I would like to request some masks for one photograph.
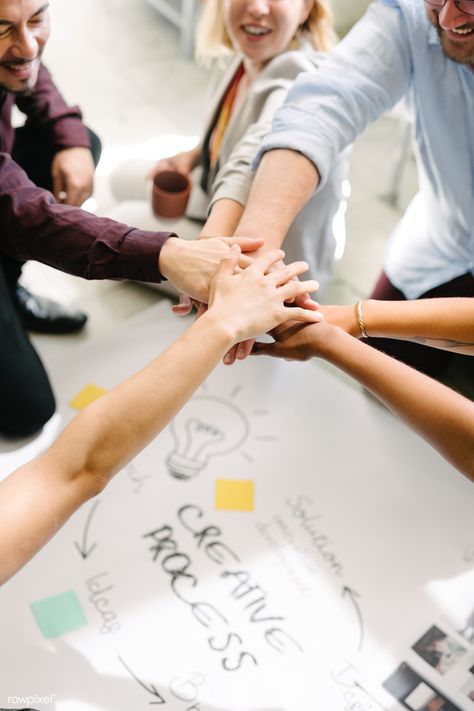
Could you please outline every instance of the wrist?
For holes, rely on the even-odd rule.
[[[216,306],[212,306],[194,323],[203,325],[209,333],[209,337],[222,348],[223,353],[225,352],[235,344],[241,340],[238,333],[238,329],[232,324],[227,311],[220,313]]]
[[[173,271],[173,267],[178,263],[181,244],[181,240],[177,237],[169,237],[163,245],[160,252],[158,265],[161,275],[166,279],[170,279],[170,275]]]

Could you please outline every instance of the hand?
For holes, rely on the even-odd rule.
[[[255,343],[253,348],[252,355],[266,355],[293,360],[306,361],[313,357],[326,357],[331,343],[337,335],[341,333],[341,329],[324,321],[317,324],[298,323],[294,321],[286,323],[272,330],[270,335],[276,340],[272,343]]]
[[[88,197],[92,195],[94,173],[95,167],[90,149],[81,147],[75,147],[59,151],[53,158],[51,171],[53,183],[53,193],[57,201],[65,204],[80,207]]]
[[[179,295],[179,300],[178,304],[174,304],[171,308],[176,315],[183,316],[189,315],[195,307],[197,313],[195,318],[199,318],[207,309],[207,304],[203,303],[191,298],[185,294],[181,293]]]
[[[181,152],[173,156],[159,160],[148,174],[148,178],[152,181],[157,173],[167,170],[172,171],[176,171],[184,175],[188,176],[199,161],[201,151],[199,146],[189,151]]]
[[[255,342],[254,338],[235,345],[225,354],[223,362],[227,365],[231,365],[237,360],[244,360],[251,354]],[[294,298],[287,301],[288,304],[293,304],[302,308],[315,311],[319,309],[319,304],[312,299],[308,294],[304,293],[305,294],[300,294]],[[283,261],[279,261],[272,266],[272,270],[285,266]],[[266,253],[260,250],[255,253],[257,255]],[[319,288],[319,284],[317,284],[317,288]]]
[[[229,252],[232,245],[236,244],[243,250],[249,252],[259,248],[263,242],[259,239],[241,238],[223,238],[217,237],[206,239],[191,241],[171,237],[165,243],[160,253],[159,266],[161,273],[180,291],[198,301],[208,304],[210,284],[216,273],[221,261]],[[236,268],[244,269],[252,263],[252,258],[239,253],[239,258],[236,264]]]
[[[243,271],[234,273],[241,253],[237,244],[222,261],[216,276],[211,285],[208,311],[206,317],[218,318],[230,330],[232,341],[237,342],[253,338],[274,328],[285,321],[292,320],[315,323],[320,320],[319,312],[296,307],[288,307],[284,303],[300,294],[316,291],[318,284],[313,280],[301,282],[293,279],[308,269],[307,262],[297,262],[271,270],[272,266],[285,255],[281,250],[272,250],[262,255]]]

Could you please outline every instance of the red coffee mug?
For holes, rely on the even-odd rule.
[[[182,216],[185,212],[189,197],[191,188],[191,182],[186,176],[178,172],[165,170],[158,173],[154,176],[152,190],[152,208],[155,215],[159,217],[170,218],[176,218]]]

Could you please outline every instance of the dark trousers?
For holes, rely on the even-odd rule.
[[[458,364],[464,368],[471,368],[474,377],[474,357],[449,352],[407,341],[382,338],[368,338],[365,342],[428,375],[437,379],[441,377],[448,366]],[[436,287],[423,294],[418,298],[465,297],[474,297],[474,278],[469,272],[447,283]],[[407,300],[402,292],[392,285],[385,273],[383,271],[370,297],[379,300]]]
[[[15,311],[12,299],[12,294],[21,273],[23,262],[18,261],[0,252],[0,433],[8,436],[17,437],[29,436],[40,430],[55,412],[55,400],[47,374],[39,357],[28,338]],[[51,165],[54,154],[34,132],[31,128],[27,125],[17,130],[15,144],[12,155],[36,185],[48,189],[52,188]],[[94,161],[96,165],[100,156],[100,140],[89,130]]]

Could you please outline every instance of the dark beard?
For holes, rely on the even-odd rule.
[[[441,46],[444,53],[447,57],[456,63],[463,65],[469,65],[474,66],[474,48],[469,55],[468,53],[465,57],[458,53],[452,51],[449,45],[449,40],[447,43],[443,34],[443,30],[439,26],[439,24],[435,25],[440,41]]]

